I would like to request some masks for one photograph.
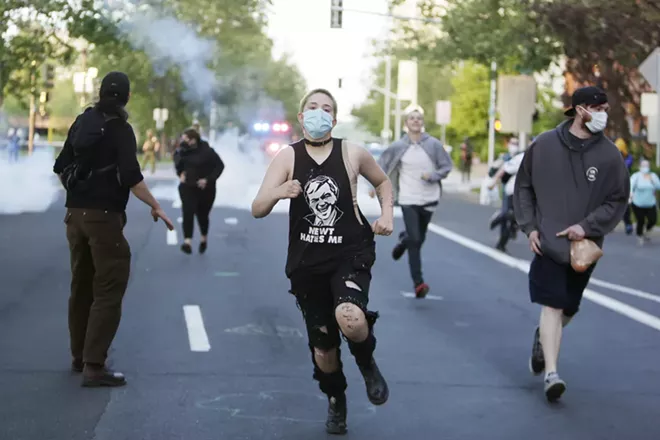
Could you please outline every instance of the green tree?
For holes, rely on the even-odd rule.
[[[548,36],[546,31],[539,25],[539,17],[537,12],[528,8],[519,0],[446,0],[441,8],[435,0],[423,0],[419,2],[422,16],[440,19],[441,34],[429,33],[429,27],[435,27],[439,25],[430,25],[419,28],[404,22],[396,32],[404,32],[404,37],[399,39],[398,49],[416,57],[442,64],[463,60],[471,60],[488,67],[493,60],[505,71],[530,73],[543,70],[560,54],[561,46],[554,40]]]
[[[560,44],[567,59],[566,70],[578,84],[585,85],[589,84],[603,86],[607,91],[611,107],[610,116],[612,133],[630,140],[627,116],[640,118],[640,94],[650,89],[637,70],[639,65],[660,43],[660,5],[653,1],[585,0],[578,2],[567,0],[525,0],[526,7],[539,18],[539,27]],[[564,96],[564,105],[570,105],[570,96]]]

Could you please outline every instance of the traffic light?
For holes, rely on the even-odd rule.
[[[331,28],[338,29],[342,28],[343,8],[343,0],[331,0]]]
[[[42,72],[43,88],[50,91],[54,86],[54,67],[49,64],[44,64],[42,67]]]

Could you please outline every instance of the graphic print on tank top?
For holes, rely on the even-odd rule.
[[[333,227],[342,217],[344,213],[337,205],[339,198],[339,186],[333,178],[325,175],[320,175],[308,181],[303,190],[304,197],[312,213],[304,217],[312,226],[320,226]]]

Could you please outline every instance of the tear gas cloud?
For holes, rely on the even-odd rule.
[[[16,214],[45,212],[57,199],[59,194],[62,193],[56,177],[52,171],[54,160],[53,150],[49,148],[35,149],[31,156],[22,156],[17,163],[9,163],[6,157],[6,150],[0,150],[0,201],[0,214]]]

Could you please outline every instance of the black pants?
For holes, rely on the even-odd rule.
[[[130,273],[131,254],[130,247],[123,234],[126,218],[125,214],[101,210],[71,209],[67,211],[65,219],[67,240],[69,244],[71,271],[71,292],[68,317],[72,358],[87,363],[101,365],[105,363],[108,351],[119,327],[122,311],[122,303],[129,279]]]
[[[423,283],[422,267],[421,260],[421,249],[426,237],[428,226],[434,213],[421,206],[414,205],[401,206],[405,225],[405,232],[401,237],[408,253],[408,258],[411,276],[415,286]]]
[[[627,227],[631,225],[632,225],[631,214],[631,205],[628,205],[624,214],[623,219],[624,225]]]
[[[515,231],[515,216],[513,210],[513,196],[507,196],[503,199],[501,212],[498,217],[494,220],[492,224],[495,225],[499,224],[500,228],[500,237],[496,247],[501,250],[505,250],[508,243]]]
[[[637,221],[636,230],[636,234],[640,237],[644,235],[645,230],[650,231],[655,225],[657,221],[657,206],[643,208],[632,204],[631,206]]]
[[[302,270],[291,276],[291,292],[296,298],[297,304],[303,315],[305,322],[314,370],[313,378],[318,381],[320,390],[330,397],[343,395],[347,387],[341,356],[341,330],[337,322],[335,311],[340,304],[348,303],[356,305],[365,313],[370,332],[365,341],[357,343],[345,337],[350,351],[354,357],[357,365],[365,367],[369,365],[376,347],[376,340],[373,330],[379,313],[368,310],[371,269],[375,261],[375,247],[370,247],[345,260],[337,268],[326,273],[317,274]],[[338,370],[332,373],[325,373],[318,367],[314,354],[314,348],[326,351],[336,349],[339,366]],[[347,279],[353,282],[359,287],[359,291],[346,285]],[[324,326],[327,332],[321,331]]]
[[[191,239],[193,235],[195,217],[197,217],[201,235],[205,237],[208,233],[210,221],[209,217],[216,195],[216,190],[215,186],[211,186],[204,189],[185,185],[179,185],[179,192],[182,203],[183,221],[183,231],[185,239]]]

